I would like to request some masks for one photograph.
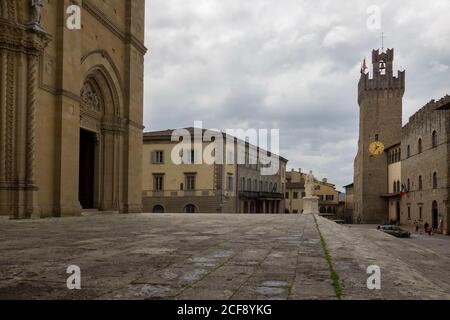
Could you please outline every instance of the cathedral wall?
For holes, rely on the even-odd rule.
[[[11,90],[15,90],[17,118],[14,138],[17,142],[14,152],[16,156],[14,174],[20,181],[22,190],[16,193],[16,189],[3,182],[0,197],[5,204],[0,210],[0,214],[8,214],[18,217],[59,216],[79,214],[78,188],[80,127],[84,125],[81,92],[88,75],[98,81],[100,94],[105,103],[102,117],[93,129],[97,134],[98,152],[96,164],[101,172],[95,183],[102,196],[101,203],[105,210],[113,209],[124,212],[136,212],[141,210],[141,173],[143,105],[143,80],[144,30],[145,2],[141,0],[126,1],[120,0],[70,0],[50,1],[44,0],[40,26],[29,26],[23,33],[45,33],[48,39],[42,51],[35,55],[37,63],[30,64],[25,53],[17,56],[14,66],[17,78]],[[2,0],[0,15],[14,22],[25,23],[30,22],[30,0]],[[81,7],[81,30],[69,30],[66,26],[68,15],[65,8],[75,3]],[[35,125],[28,126],[30,109],[34,110]],[[30,90],[33,81],[25,80],[31,76],[36,79],[36,86]],[[29,66],[37,66],[35,73]],[[18,25],[18,30],[25,27]]]

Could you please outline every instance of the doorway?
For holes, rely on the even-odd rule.
[[[434,230],[438,229],[438,223],[439,225],[438,218],[438,204],[435,200],[433,203],[432,210],[432,227]]]
[[[96,138],[95,133],[82,129],[80,131],[80,147],[79,170],[79,199],[82,209],[94,209],[95,207],[94,192],[95,194],[95,160],[96,142]]]
[[[400,202],[397,201],[396,204],[396,221],[397,225],[400,225],[401,221],[401,213]]]

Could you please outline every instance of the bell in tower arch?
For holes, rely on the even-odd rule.
[[[386,64],[384,60],[381,60],[379,64],[379,70],[381,75],[385,75],[386,73]]]

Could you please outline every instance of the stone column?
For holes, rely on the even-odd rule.
[[[6,114],[7,103],[6,94],[7,72],[7,56],[5,50],[1,49],[0,52],[0,184],[5,183],[6,179],[6,125],[7,123],[6,118]]]
[[[72,31],[66,28],[64,23],[65,19],[65,8],[73,2],[70,0],[61,0],[57,2],[60,25],[61,30],[57,40],[57,47],[58,53],[56,67],[59,74],[58,81],[56,85],[58,93],[56,96],[56,139],[55,192],[55,216],[72,216],[81,214],[81,207],[78,196],[79,190],[79,154],[80,132],[80,95],[84,80],[81,75],[80,68],[82,41],[82,31]],[[82,5],[82,1],[78,1],[78,5]]]
[[[8,2],[8,15],[10,22],[0,21],[0,60],[1,64],[0,71],[0,176],[0,215],[8,215],[15,218],[39,217],[40,215],[37,199],[37,187],[35,183],[35,159],[36,95],[38,86],[39,58],[50,38],[44,31],[18,23],[14,12],[16,3]]]
[[[127,23],[126,28],[127,36],[131,41],[127,42],[125,52],[125,64],[130,67],[126,71],[124,84],[125,88],[125,102],[123,116],[128,119],[127,131],[124,135],[124,148],[123,152],[124,168],[124,178],[122,191],[123,193],[123,213],[142,212],[142,158],[143,104],[143,72],[144,56],[147,50],[143,45],[144,41],[145,23],[145,0],[127,0],[127,15],[126,19]]]

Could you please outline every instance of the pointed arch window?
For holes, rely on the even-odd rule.
[[[433,174],[432,183],[433,189],[437,189],[438,187],[438,185],[437,172],[434,172]]]
[[[432,146],[433,148],[437,147],[437,132],[435,131],[433,131],[432,136]]]
[[[422,152],[422,140],[423,139],[419,138],[418,143],[418,153],[421,154]]]

